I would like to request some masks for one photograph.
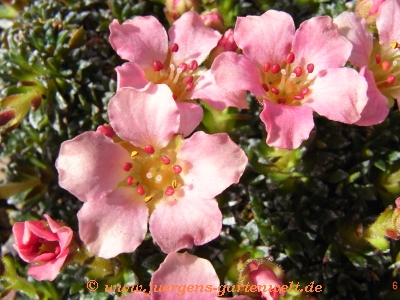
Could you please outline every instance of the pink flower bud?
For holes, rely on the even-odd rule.
[[[176,20],[184,13],[189,11],[196,10],[198,6],[198,4],[196,0],[166,0],[165,2],[165,6],[164,11],[168,21],[171,24]]]
[[[236,43],[234,40],[234,33],[233,29],[228,29],[223,35],[219,41],[218,41],[217,45],[211,52],[209,58],[210,62],[212,62],[217,56],[223,52],[229,51],[233,51],[235,52],[238,48]]]
[[[375,26],[376,19],[379,8],[382,3],[386,1],[387,0],[361,0],[357,2],[355,9],[356,14],[357,14],[362,18],[366,19],[368,25],[373,26]]]
[[[204,24],[209,27],[222,33],[223,33],[225,27],[223,18],[221,16],[218,12],[204,12],[201,16],[204,21]]]

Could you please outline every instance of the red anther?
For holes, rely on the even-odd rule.
[[[266,64],[265,62],[264,69],[263,67],[264,72],[268,72],[271,66],[271,63],[267,62]]]
[[[56,246],[54,252],[55,255],[58,255],[60,252],[60,247],[58,246]]]
[[[176,52],[180,49],[179,48],[178,44],[175,43],[171,46],[170,51],[172,52]]]
[[[193,82],[194,77],[191,75],[185,78],[185,83],[188,84]]]
[[[175,174],[179,174],[182,170],[181,166],[177,165],[175,165],[172,167]]]
[[[162,63],[162,62],[155,60],[157,61],[154,61],[153,67],[154,71],[158,72],[159,71],[163,69],[164,67]]]
[[[297,94],[299,95],[295,95],[294,98],[293,96],[294,100],[300,100],[304,99],[304,96],[301,94]]]
[[[277,102],[278,104],[282,104],[286,103],[286,99],[282,98],[278,99]]]
[[[148,154],[153,154],[155,151],[154,147],[150,145],[146,145],[148,146],[145,146],[144,151]]]
[[[280,93],[279,89],[272,87],[271,86],[271,90],[274,94],[278,95]]]
[[[287,55],[286,62],[288,64],[290,64],[294,62],[295,58],[295,56],[293,52],[291,52]]]
[[[127,181],[126,179],[126,184],[130,186],[132,185],[134,178],[133,176],[128,176]]]
[[[185,72],[186,71],[188,66],[187,65],[186,63],[181,63],[178,68],[179,68],[183,71],[181,72]]]
[[[271,70],[273,74],[278,74],[276,73],[280,72],[280,66],[278,64],[274,64],[272,67],[272,70]]]
[[[377,64],[380,64],[381,62],[381,55],[380,54],[376,54],[375,56],[375,60]]]
[[[314,65],[312,64],[308,64],[306,68],[307,68],[308,73],[312,73],[314,70]]]
[[[139,185],[137,188],[137,191],[139,195],[144,195],[145,193],[145,191],[143,187]]]
[[[128,172],[133,166],[132,163],[127,162],[123,164],[123,169]]]
[[[266,93],[267,92],[269,91],[268,85],[267,87],[267,84],[264,83],[263,82],[262,87]]]
[[[382,69],[386,71],[387,70],[391,67],[390,66],[389,62],[385,61],[382,63]]]
[[[100,125],[100,127],[99,125],[96,131],[98,133],[100,133],[108,137],[112,138],[115,134],[115,133],[111,126]]]
[[[296,67],[293,71],[294,74],[295,72],[296,77],[300,77],[302,74],[302,68],[298,67]]]
[[[309,88],[302,88],[300,92],[302,95],[305,95],[309,93]]]
[[[162,154],[161,159],[165,165],[169,165],[170,164],[170,160],[167,156],[163,155]]]
[[[172,186],[168,186],[165,191],[165,195],[168,196],[172,196],[174,193],[174,188]]]
[[[193,71],[197,69],[198,68],[198,64],[196,60],[193,60],[189,65],[189,69]]]
[[[178,96],[177,98],[177,95],[173,94],[172,96],[174,100],[177,100]]]
[[[387,80],[388,84],[392,84],[395,80],[395,77],[392,75],[388,75]]]
[[[189,83],[189,85],[188,83],[185,90],[187,91],[191,90],[194,86],[194,84],[193,83]]]
[[[0,126],[4,126],[5,125],[15,117],[15,112],[10,110],[8,110],[0,112]]]

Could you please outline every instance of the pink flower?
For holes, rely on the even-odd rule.
[[[313,111],[332,120],[347,123],[354,123],[360,118],[360,114],[367,101],[366,93],[367,85],[364,78],[351,68],[343,68],[351,52],[351,43],[341,36],[330,17],[315,17],[302,23],[296,32],[292,17],[286,13],[270,10],[260,16],[239,17],[236,24],[234,36],[236,43],[242,50],[244,55],[239,55],[232,52],[224,52],[216,58],[211,69],[218,85],[230,91],[248,90],[254,94],[263,108],[260,117],[265,124],[267,133],[267,145],[282,148],[293,149],[299,147],[302,141],[308,138],[313,126]]]
[[[193,99],[201,99],[208,102],[213,108],[221,110],[228,106],[233,106],[241,108],[248,108],[242,92],[226,93],[217,86],[211,73],[202,67],[199,67],[219,41],[221,34],[205,25],[203,20],[198,13],[191,11],[182,15],[169,29],[169,43],[167,34],[164,28],[157,19],[151,16],[139,17],[125,21],[121,26],[116,19],[110,24],[110,43],[120,57],[129,61],[116,69],[118,78],[117,88],[130,87],[141,89],[149,82],[168,85],[172,92],[181,116],[182,123],[178,132],[188,135],[199,125],[203,117],[203,110]]]
[[[130,88],[120,88],[109,103],[109,120],[116,135],[111,138],[97,132],[86,132],[69,141],[63,143],[56,164],[59,174],[59,184],[85,203],[78,214],[80,236],[91,252],[105,258],[113,257],[121,253],[134,251],[142,241],[147,231],[147,224],[150,213],[149,228],[154,240],[167,253],[206,243],[218,236],[222,225],[222,216],[214,197],[220,193],[233,183],[237,183],[247,164],[247,158],[242,150],[232,142],[226,133],[210,135],[198,131],[185,141],[177,132],[181,123],[179,110],[167,85],[150,84],[147,88],[140,91]]]
[[[18,222],[14,224],[13,229],[15,240],[14,248],[25,262],[32,263],[28,271],[28,275],[32,276],[37,280],[54,280],[59,273],[69,253],[69,247],[73,234],[72,230],[68,227],[60,225],[45,214],[46,221],[32,221]]]
[[[137,292],[132,292],[120,298],[124,300],[140,300],[144,299],[151,300],[159,299],[168,300],[173,300],[177,299],[188,300],[198,299],[207,300],[218,300],[218,296],[222,296],[227,292],[223,286],[220,287],[220,282],[213,266],[208,260],[199,258],[186,252],[184,253],[172,253],[168,254],[164,261],[160,266],[158,270],[154,272],[150,285],[150,295]],[[232,298],[224,298],[222,299],[251,300],[246,296],[237,296]],[[163,292],[164,288],[167,291]]]
[[[361,118],[356,124],[359,125],[367,126],[379,123],[385,119],[389,112],[389,107],[393,106],[393,98],[400,99],[400,58],[399,54],[400,46],[400,24],[398,20],[400,17],[400,0],[388,0],[381,4],[379,11],[377,15],[376,24],[379,35],[379,41],[373,38],[372,34],[367,30],[365,20],[360,18],[353,13],[345,12],[335,18],[335,23],[338,25],[340,33],[348,39],[353,45],[353,50],[349,59],[352,64],[360,69],[360,73],[365,76],[368,83],[368,102],[362,113]]]
[[[283,282],[279,279],[271,269],[265,266],[260,265],[253,270],[249,272],[249,277],[252,283],[252,284],[256,285],[265,286],[269,288],[261,289],[260,293],[264,300],[279,300],[280,295],[285,296],[285,292],[281,291],[281,287],[283,286]]]

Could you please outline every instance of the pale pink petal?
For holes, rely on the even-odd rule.
[[[379,42],[384,45],[389,45],[394,42],[400,42],[400,0],[388,0],[383,3],[380,6],[377,17],[376,24],[379,34]]]
[[[368,95],[368,101],[366,105],[361,114],[361,118],[354,124],[361,126],[369,126],[377,124],[383,122],[388,115],[389,111],[388,104],[388,99],[383,95],[380,92],[376,85],[376,83],[372,72],[367,70],[364,68],[360,70],[360,74],[364,76],[368,84],[367,97]]]
[[[314,74],[318,74],[319,71],[331,68],[335,68],[344,66],[348,59],[351,53],[352,47],[351,43],[344,37],[340,35],[336,25],[335,25],[330,17],[326,16],[321,16],[312,18],[302,23],[296,33],[293,42],[293,46],[292,50],[295,55],[295,60],[293,65],[303,66],[303,67],[309,64],[314,64]]]
[[[237,183],[244,171],[248,160],[243,150],[232,141],[226,133],[222,133],[210,135],[203,132],[196,132],[188,139],[186,139],[177,155],[177,159],[182,165],[183,170],[181,174],[185,187],[203,199],[210,199],[219,194],[232,184]]]
[[[314,126],[313,117],[313,113],[310,108],[302,106],[291,106],[279,104],[275,104],[268,101],[264,101],[264,108],[260,115],[260,118],[265,125],[268,135],[266,141],[268,145],[273,147],[289,149],[291,150],[299,147],[302,142],[308,138],[311,131]]]
[[[29,270],[28,271],[28,275],[29,275],[33,277],[37,280],[49,280],[51,281],[55,279],[58,275],[64,263],[66,258],[69,253],[69,250],[65,250],[64,252],[60,254],[57,258],[51,261],[47,262],[43,264],[34,265],[30,266]]]
[[[261,85],[261,75],[260,71],[252,61],[243,55],[239,55],[233,52],[223,52],[215,59],[211,68],[211,72],[220,88],[230,92],[248,90],[255,95],[265,95]]]
[[[330,69],[324,72],[323,76],[318,76],[313,83],[309,87],[311,92],[307,98],[306,105],[314,109],[317,113],[326,117],[331,120],[351,124],[359,120],[362,112],[368,100],[366,92],[368,87],[367,83],[364,77],[351,68],[339,68],[337,69]]]
[[[195,299],[208,300],[215,299],[220,282],[213,266],[208,260],[186,253],[170,253],[165,259],[158,270],[154,272],[151,283],[152,293],[152,299],[167,300],[175,300],[179,299],[186,300],[191,300]],[[175,288],[173,292],[156,293],[154,290],[158,290],[161,286],[168,286],[175,285]],[[193,290],[189,292],[189,287],[192,285]]]
[[[370,15],[377,13],[379,10],[380,5],[387,0],[372,0],[373,3],[369,14]]]
[[[120,187],[102,198],[94,199],[85,203],[78,213],[79,229],[79,234],[81,239],[92,253],[100,257],[107,258],[111,258],[122,253],[133,252],[141,243],[147,231],[148,208],[143,198],[137,194],[135,189],[128,187]]]
[[[163,147],[167,145],[174,134],[178,132],[180,121],[179,111],[172,97],[172,93],[168,86],[161,84],[160,85],[149,83],[146,89],[139,91],[132,88],[122,88],[117,91],[114,97],[111,98],[108,109],[110,122],[115,132],[122,138],[143,149],[147,145],[151,145],[154,147]]]
[[[184,248],[191,248],[195,245],[202,245],[218,237],[222,227],[222,215],[215,199],[204,200],[194,195],[185,195],[184,197],[169,200],[165,199],[157,204],[156,208],[151,215],[149,223],[149,228],[154,240],[160,247],[163,252],[168,253],[177,251]]]
[[[181,63],[189,63],[193,60],[197,61],[199,65],[204,61],[211,51],[217,44],[221,37],[220,33],[206,26],[205,25],[203,20],[197,12],[190,11],[183,14],[178,20],[173,23],[168,32],[170,39],[170,47],[175,43],[179,46],[179,50],[173,54],[173,61],[177,66]]]
[[[71,241],[73,236],[73,232],[72,229],[66,226],[62,226],[58,224],[58,223],[51,219],[51,217],[46,214],[44,214],[45,219],[46,219],[51,230],[53,233],[57,234],[57,238],[59,242],[60,248],[60,252],[63,252],[69,245]]]
[[[400,197],[395,200],[396,206],[398,208],[400,208]]]
[[[110,25],[110,43],[121,58],[134,62],[142,68],[152,70],[154,61],[164,62],[168,49],[168,39],[167,34],[164,28],[156,18],[152,16],[146,16],[144,17],[138,16],[133,19],[125,21],[121,26],[116,19]]]
[[[284,62],[288,53],[289,53],[295,31],[295,26],[292,17],[286,13],[273,10],[269,10],[260,16],[256,16],[238,17],[235,28],[234,35],[235,40],[239,48],[243,50],[244,55],[251,59],[256,64],[258,68],[263,68],[264,64],[268,62],[272,64],[280,64]]]
[[[117,90],[124,87],[132,87],[136,89],[141,89],[145,87],[148,83],[148,81],[142,69],[134,63],[128,62],[120,66],[115,68],[117,75]]]
[[[334,23],[338,25],[339,33],[348,39],[352,43],[353,47],[349,60],[353,65],[360,68],[367,65],[372,51],[373,41],[373,37],[371,33],[367,30],[366,25],[366,20],[358,16],[352,12],[343,12],[338,16],[334,19]]]
[[[192,99],[200,99],[208,103],[213,108],[218,110],[222,110],[228,107],[236,107],[242,109],[249,109],[246,99],[247,94],[245,90],[235,91],[228,91],[222,88],[216,84],[215,79],[210,70],[208,70],[197,80],[195,88],[191,96]]]
[[[203,110],[200,105],[196,104],[197,103],[183,102],[177,102],[176,104],[179,110],[180,116],[180,127],[178,131],[176,132],[181,133],[185,136],[186,136],[190,135],[201,122],[203,118]]]
[[[97,199],[113,190],[124,177],[126,174],[122,167],[124,163],[131,160],[130,156],[126,150],[104,135],[96,132],[86,132],[70,140],[62,143],[59,156],[56,162],[56,167],[59,174],[59,185],[74,195],[80,200],[84,202],[92,198]]]

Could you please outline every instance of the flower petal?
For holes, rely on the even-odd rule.
[[[173,54],[173,61],[177,66],[181,63],[189,63],[193,60],[197,61],[199,65],[204,61],[211,51],[217,44],[221,37],[220,33],[206,26],[203,20],[197,12],[191,11],[185,13],[177,20],[173,23],[168,32],[170,39],[170,47],[175,43],[179,45],[179,50]]]
[[[77,215],[79,222],[79,234],[81,239],[92,253],[100,257],[107,258],[112,258],[121,253],[132,252],[141,244],[147,231],[148,208],[147,205],[134,189],[129,187],[120,187],[102,198],[94,199],[85,203]]]
[[[328,69],[329,68],[335,68],[344,66],[348,59],[351,53],[352,47],[351,43],[344,37],[340,35],[337,27],[329,16],[321,16],[312,18],[302,23],[296,33],[293,42],[293,46],[292,50],[295,55],[295,60],[293,64],[303,67],[310,63],[314,64],[314,74],[318,74],[319,71]]]
[[[73,232],[72,229],[66,226],[62,226],[58,224],[58,223],[51,219],[51,217],[46,214],[43,215],[46,219],[52,232],[56,233],[57,234],[57,238],[59,242],[60,248],[60,252],[62,252],[66,249],[67,249],[71,241],[73,236]]]
[[[117,91],[115,95],[110,101],[108,109],[110,122],[115,132],[122,138],[129,141],[134,145],[143,148],[147,145],[151,145],[154,147],[163,147],[167,145],[173,135],[177,133],[180,125],[180,118],[179,111],[172,97],[172,93],[168,86],[161,84],[160,85],[149,83],[147,88],[138,91],[132,88],[122,88]]]
[[[178,131],[178,132],[184,134],[182,135],[186,136],[190,135],[201,122],[203,118],[203,110],[201,106],[195,103],[185,102],[177,102],[176,104],[179,110],[180,114],[180,127]]]
[[[371,33],[367,30],[366,25],[366,21],[358,16],[352,12],[343,12],[338,16],[334,19],[334,23],[338,25],[339,33],[348,39],[352,43],[353,47],[349,60],[353,65],[360,68],[364,66],[368,65],[369,58],[371,54],[373,45],[373,37]]]
[[[289,53],[295,31],[295,26],[292,17],[286,13],[273,10],[269,10],[260,16],[256,16],[238,17],[237,20],[234,32],[234,38],[238,46],[243,50],[243,54],[252,60],[256,64],[258,68],[263,68],[264,64],[268,62],[272,64],[280,64],[284,62],[288,53]]]
[[[148,83],[148,81],[142,69],[134,63],[128,62],[120,66],[115,68],[117,75],[117,90],[124,87],[132,87],[136,89],[141,89],[145,87]]]
[[[193,192],[199,197],[205,199],[210,199],[219,194],[232,184],[238,182],[245,169],[248,160],[243,150],[232,141],[226,133],[222,133],[210,135],[203,132],[196,132],[188,139],[186,139],[180,150],[177,154],[177,160],[182,164],[183,170],[181,174],[185,187],[189,190]]]
[[[109,138],[102,134],[94,132],[86,132],[70,140],[62,143],[59,156],[56,162],[56,167],[59,174],[59,185],[74,195],[80,200],[84,202],[92,198],[96,199],[113,190],[124,177],[126,172],[121,168],[125,162],[130,161],[130,157],[127,151],[114,142]]]
[[[311,93],[304,104],[314,109],[317,113],[326,117],[331,120],[351,124],[359,120],[362,112],[368,100],[366,92],[368,87],[365,78],[353,69],[347,68],[336,69],[330,69],[316,78],[312,85],[309,86]]]
[[[369,126],[381,123],[385,120],[389,113],[388,103],[388,99],[383,95],[380,92],[376,85],[376,83],[372,72],[363,68],[360,72],[362,75],[363,73],[368,84],[367,97],[368,95],[368,101],[366,105],[361,114],[361,118],[354,124],[361,126]]]
[[[239,55],[233,52],[223,52],[214,61],[210,71],[215,78],[215,81],[220,88],[231,92],[248,90],[256,96],[264,94],[261,84],[261,76],[260,71],[252,61],[243,55]]]
[[[191,248],[195,245],[202,245],[216,238],[219,234],[222,227],[222,215],[217,203],[214,199],[208,200],[202,199],[194,195],[185,195],[184,197],[170,200],[165,199],[157,204],[156,208],[151,215],[149,223],[149,228],[154,240],[160,247],[163,252],[168,253],[177,251],[184,248]]]
[[[379,33],[379,40],[381,44],[385,45],[389,45],[394,42],[400,42],[400,0],[388,0],[380,5],[376,21],[376,25]]]
[[[197,299],[208,300],[215,299],[217,295],[216,289],[218,289],[220,282],[215,270],[211,263],[207,259],[200,258],[186,252],[184,253],[170,253],[165,259],[158,270],[154,272],[151,283],[152,291],[152,299],[167,300],[177,300],[175,299],[190,300]],[[177,285],[175,292],[168,292],[162,293],[154,292],[155,289],[171,285],[175,286]],[[189,285],[193,285],[194,291],[188,292]],[[203,290],[197,289],[196,286],[200,286]],[[207,291],[208,286],[211,291]]]
[[[51,281],[55,279],[58,275],[65,261],[65,260],[69,253],[69,250],[67,249],[56,258],[51,261],[47,262],[43,264],[33,265],[31,265],[28,271],[28,275],[32,276],[33,277],[37,280],[49,280]]]
[[[121,58],[134,62],[143,69],[148,69],[152,70],[154,61],[158,60],[159,61],[164,62],[168,49],[168,39],[167,34],[164,28],[156,18],[152,16],[146,16],[144,17],[138,16],[133,19],[125,21],[121,26],[116,19],[110,24],[110,43]]]
[[[251,271],[249,275],[252,283],[257,286],[263,286],[267,287],[260,290],[264,299],[271,300],[279,299],[279,294],[285,297],[285,292],[280,292],[280,288],[283,284],[282,282],[269,267],[260,266],[257,270]],[[277,290],[273,288],[278,287]],[[272,286],[272,290],[270,290]]]
[[[227,91],[216,84],[215,79],[210,70],[208,70],[197,80],[196,85],[191,97],[193,99],[200,99],[210,104],[211,107],[218,110],[222,110],[228,107],[236,107],[242,109],[249,109],[246,99],[247,94],[245,90],[237,91]]]
[[[291,150],[299,147],[302,142],[308,138],[311,131],[314,126],[312,109],[302,106],[291,106],[279,104],[275,104],[265,100],[264,103],[264,108],[260,115],[260,118],[265,125],[268,135],[266,141],[268,145],[273,147],[289,149]]]

